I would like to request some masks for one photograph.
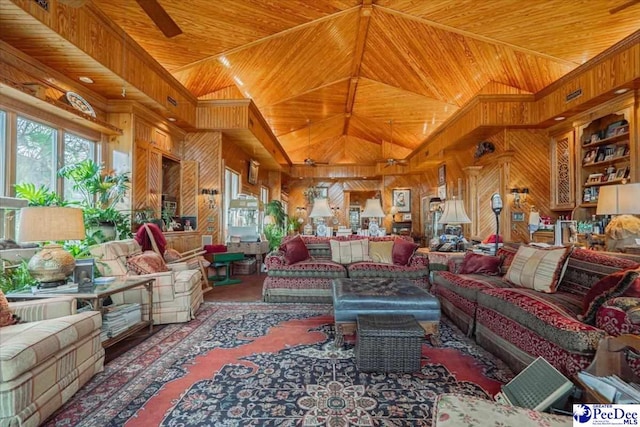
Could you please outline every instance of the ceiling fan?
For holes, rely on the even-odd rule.
[[[387,158],[379,161],[379,162],[384,163],[386,163],[385,168],[388,167],[397,165],[401,165],[403,166],[408,164],[408,160],[405,159]],[[389,120],[390,128],[390,143],[393,144],[393,120]]]
[[[136,0],[136,1],[144,11],[168,39],[183,33],[179,27],[159,3],[157,0]],[[59,0],[60,3],[72,7],[80,7],[84,5],[87,0]]]
[[[399,165],[403,166],[408,164],[408,160],[404,159],[387,158],[381,161],[386,163],[385,168],[388,167],[392,166]]]
[[[159,3],[157,0],[135,0],[167,38],[171,38],[183,33],[179,27]]]
[[[638,3],[640,3],[640,0],[630,0],[616,7],[609,10],[609,14],[614,14],[623,10]]]
[[[308,157],[304,159],[304,164],[308,166],[316,167],[319,164],[329,164],[326,162],[317,162],[313,159],[314,158]],[[308,130],[308,153],[311,153],[311,129],[310,120],[307,120]]]

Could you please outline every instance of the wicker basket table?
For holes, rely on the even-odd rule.
[[[412,372],[420,370],[421,348],[425,332],[412,315],[357,315],[357,328],[355,352],[357,366],[360,371],[392,372]]]

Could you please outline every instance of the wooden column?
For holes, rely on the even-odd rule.
[[[468,235],[473,238],[479,236],[480,224],[479,205],[478,182],[478,177],[483,167],[481,166],[470,166],[462,169],[466,175],[465,184],[466,188],[465,195],[466,193],[465,201],[467,213],[471,220],[470,229]]]

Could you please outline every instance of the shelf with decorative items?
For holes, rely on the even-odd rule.
[[[578,144],[580,148],[577,156],[579,191],[579,207],[583,208],[592,209],[597,207],[600,189],[604,186],[623,184],[631,180],[633,176],[631,149],[632,151],[630,124],[628,119],[631,115],[631,109],[627,109],[620,111],[600,116],[578,128]],[[591,214],[596,212],[587,212]]]

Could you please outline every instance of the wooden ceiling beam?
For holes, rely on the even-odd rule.
[[[385,12],[391,14],[410,20],[421,23],[450,32],[462,35],[462,36],[484,42],[507,47],[516,51],[542,58],[573,67],[581,64],[556,57],[506,42],[463,30],[423,18],[419,17],[378,5],[374,5],[375,8]]]
[[[352,64],[349,90],[345,105],[345,120],[342,134],[347,135],[351,116],[355,99],[357,86],[363,57],[367,39],[367,35],[372,11],[372,0],[362,0],[362,4],[361,8],[354,53]]]
[[[324,21],[331,20],[348,13],[349,13],[362,6],[355,6],[350,8],[298,25],[253,41],[217,54],[209,56],[182,66],[172,70],[173,73],[187,70],[197,65],[233,54],[274,39],[280,38],[292,33],[302,30],[309,27],[315,26]]]

